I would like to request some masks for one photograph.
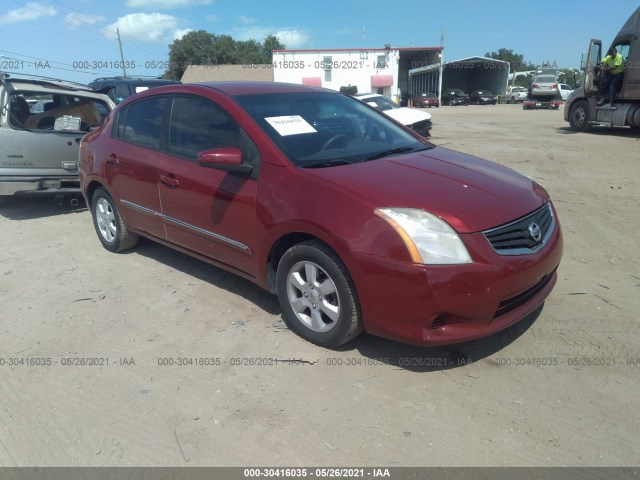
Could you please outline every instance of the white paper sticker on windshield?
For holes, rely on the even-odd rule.
[[[137,93],[148,90],[150,88],[148,87],[142,86],[138,86],[134,88],[136,92]]]
[[[298,115],[291,116],[266,117],[265,120],[282,136],[286,136],[307,133],[312,133],[317,132],[308,122]]]

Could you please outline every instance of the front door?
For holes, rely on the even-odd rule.
[[[595,71],[596,66],[601,62],[601,41],[592,39],[590,43],[589,49],[584,67],[584,94],[595,94],[598,90],[598,86],[596,80],[598,77]]]
[[[219,147],[236,147],[241,149],[245,158],[251,158],[253,164],[258,153],[257,149],[244,131],[230,115],[214,102],[202,97],[190,95],[174,97],[169,127],[167,154],[160,157],[159,172],[159,193],[167,239],[171,242],[244,272],[252,276],[256,274],[252,255],[255,244],[257,181],[251,177],[200,166],[197,162],[197,152]]]

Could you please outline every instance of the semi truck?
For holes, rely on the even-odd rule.
[[[586,131],[594,126],[615,127],[622,127],[626,126],[636,129],[640,129],[640,8],[636,8],[614,39],[611,45],[616,51],[622,55],[624,62],[624,75],[621,87],[612,104],[597,105],[598,88],[605,78],[605,72],[598,67],[604,55],[608,50],[603,50],[601,40],[591,39],[588,51],[582,66],[584,73],[582,84],[568,97],[564,112],[564,118],[574,131]],[[608,101],[608,91],[606,97]]]

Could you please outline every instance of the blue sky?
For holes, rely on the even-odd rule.
[[[402,2],[340,1],[222,0],[1,0],[0,5],[0,69],[88,83],[94,78],[122,73],[116,64],[120,59],[114,27],[120,30],[125,60],[137,68],[127,70],[128,75],[161,75],[164,70],[162,63],[168,61],[168,44],[188,31],[201,29],[217,34],[228,34],[239,40],[253,39],[262,41],[267,34],[276,34],[287,48],[376,48],[388,43],[395,47],[438,46],[444,29],[445,60],[459,59],[505,48],[521,54],[531,63],[555,62],[559,67],[574,68],[579,66],[581,53],[586,50],[590,38],[599,38],[607,45],[639,3],[624,0],[596,1],[497,1],[487,2],[469,1],[443,2],[406,0]],[[536,10],[545,14],[535,15]]]

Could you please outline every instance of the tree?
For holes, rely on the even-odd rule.
[[[277,37],[270,35],[265,38],[264,43],[260,43],[255,40],[238,41],[227,35],[217,35],[201,30],[190,32],[172,43],[169,47],[169,68],[163,73],[163,78],[180,80],[186,69],[189,65],[255,64],[272,63],[272,50],[286,48],[283,44],[278,41]]]
[[[583,73],[575,69],[561,68],[559,72],[561,82],[569,85],[570,87],[575,89],[579,82]]]
[[[265,39],[262,46],[262,52],[265,57],[269,59],[268,62],[270,63],[273,57],[272,50],[283,50],[286,48],[285,45],[280,42],[278,38],[274,35],[268,35]]]
[[[537,66],[525,61],[523,55],[514,53],[511,49],[502,48],[495,52],[486,52],[485,57],[509,62],[510,66],[510,73],[515,75],[515,72],[519,72],[535,70]],[[528,87],[531,82],[531,76],[525,75],[518,75],[513,82],[513,85],[517,86]]]
[[[271,63],[270,56],[268,61],[263,54],[263,45],[252,39],[245,41],[236,42],[236,47],[237,63],[246,64],[252,64]]]
[[[509,62],[511,72],[522,71],[534,70],[536,67],[529,62],[525,62],[523,54],[516,54],[510,49],[501,48],[496,52],[487,52],[484,56],[493,59],[500,60]]]
[[[215,36],[203,30],[189,32],[179,39],[175,40],[169,47],[169,67],[163,75],[163,78],[176,80],[180,80],[188,65],[209,65],[217,62],[215,44]]]

